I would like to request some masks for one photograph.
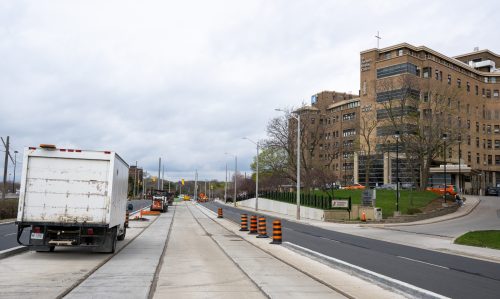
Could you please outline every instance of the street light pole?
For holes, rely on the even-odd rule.
[[[461,134],[458,135],[458,141],[459,157],[458,161],[459,159],[458,180],[458,190],[459,194],[463,193],[461,191]]]
[[[446,164],[446,144],[447,134],[443,132],[442,137],[444,144],[444,181],[444,189],[443,196],[444,204],[446,204],[447,183],[447,179]]]
[[[236,155],[229,153],[226,152],[225,154],[228,155],[233,155],[235,159],[235,163],[234,180],[234,197],[233,199],[234,207],[236,207],[236,203],[237,189],[237,155]]]
[[[300,138],[301,134],[300,133],[301,129],[300,118],[300,114],[297,113],[297,117],[292,114],[289,115],[297,120],[297,154],[296,152],[297,158],[297,187],[296,185],[297,192],[297,196],[296,203],[297,207],[296,218],[298,220],[300,220],[300,152]],[[274,109],[277,111],[286,112],[280,109]]]
[[[227,175],[228,177],[227,172],[227,161],[225,166],[226,174],[224,188],[224,202],[227,203]]]
[[[259,142],[255,142],[252,140],[246,137],[242,138],[245,139],[255,144],[256,146],[257,151],[256,162],[256,178],[255,197],[255,211],[258,211],[258,195],[259,171]]]
[[[395,132],[396,144],[396,183],[397,187],[396,192],[397,190],[396,199],[396,211],[399,213],[399,170],[399,144],[400,132],[398,131]]]

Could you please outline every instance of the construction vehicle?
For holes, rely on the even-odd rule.
[[[159,211],[163,213],[168,211],[168,192],[163,190],[161,190],[155,189],[157,190],[152,190],[151,195],[152,193],[152,203],[150,209],[152,211]]]

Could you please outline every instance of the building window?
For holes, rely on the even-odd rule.
[[[470,147],[471,143],[471,139],[470,135],[467,135],[467,145],[469,145]]]
[[[451,85],[451,76],[452,75],[448,74],[447,81],[448,85]]]
[[[396,99],[408,99],[412,98],[415,99],[419,99],[420,97],[420,91],[408,88],[403,88],[405,89],[400,89],[381,92],[376,94],[378,95],[377,96],[376,101],[380,103],[380,102],[384,102]]]
[[[495,145],[495,149],[500,149],[500,140],[496,140],[494,141],[495,143],[494,147]]]
[[[433,68],[428,67],[424,67],[423,70],[423,77],[425,78],[429,78],[431,77],[432,69]]]
[[[479,89],[478,85],[475,85],[475,95],[479,95]]]
[[[466,84],[467,92],[470,92],[470,84],[468,81]]]
[[[478,153],[476,153],[476,162],[479,166],[480,162],[480,154]]]
[[[487,125],[487,133],[490,134],[491,134],[491,125]]]
[[[354,120],[356,117],[355,112],[351,113],[343,114],[343,119],[344,121],[349,120]]]
[[[467,153],[468,162],[471,163],[471,153],[469,150]]]
[[[479,148],[480,144],[479,137],[476,137],[476,147]]]
[[[491,91],[492,90],[488,89],[486,91],[486,96],[487,98],[491,98]]]
[[[493,97],[498,98],[499,98],[499,90],[494,90],[493,93]]]
[[[311,118],[311,124],[315,124],[315,118]]]
[[[500,165],[500,155],[495,155],[495,165]]]
[[[459,77],[457,80],[457,84],[458,88],[461,88],[461,80]]]
[[[492,148],[492,140],[487,140],[487,148],[490,149]]]
[[[404,64],[399,64],[390,66],[383,68],[377,69],[377,78],[382,78],[386,77],[405,73],[409,73],[415,75],[417,75],[417,66],[413,64],[409,63],[402,63]]]
[[[488,155],[488,165],[492,165],[492,155]]]
[[[470,120],[467,120],[467,129],[470,129]]]
[[[500,132],[500,125],[494,125],[494,132],[495,134],[499,134]]]

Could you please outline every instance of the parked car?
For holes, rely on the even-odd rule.
[[[376,189],[381,190],[396,190],[398,185],[390,183],[392,184],[384,184],[376,187]]]
[[[452,185],[447,185],[446,189],[445,191],[444,185],[436,185],[434,186],[425,188],[427,189],[425,190],[430,191],[440,195],[446,194],[444,193],[454,196],[457,194],[455,187]]]
[[[498,191],[499,188],[495,187],[487,187],[486,190],[485,195],[488,195],[497,196],[499,192],[498,193],[499,189]]]
[[[360,184],[352,184],[354,185],[349,185],[344,187],[343,189],[348,190],[361,190],[365,189],[365,186],[364,186]]]

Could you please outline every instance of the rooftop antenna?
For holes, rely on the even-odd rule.
[[[474,47],[474,52],[475,52],[479,51],[479,47]]]
[[[379,32],[380,31],[377,31],[377,35],[375,37],[377,40],[377,50],[379,47],[379,43],[381,38]]]

